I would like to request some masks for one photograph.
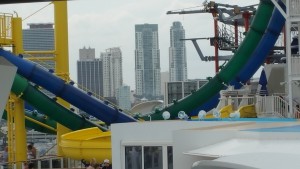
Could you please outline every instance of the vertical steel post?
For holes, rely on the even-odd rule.
[[[55,30],[55,42],[56,64],[55,62],[56,68],[55,66],[56,73],[59,77],[66,81],[69,81],[69,63],[68,42],[68,26],[67,5],[67,1],[55,1],[53,2],[54,6],[54,10]],[[71,131],[71,130],[67,128],[60,124],[57,124],[57,141],[60,142],[61,140],[61,135],[62,135]],[[58,101],[61,104],[66,107],[70,107],[70,104],[63,100],[59,98]],[[59,155],[63,155],[63,153],[60,147],[58,146],[57,150],[58,154]]]

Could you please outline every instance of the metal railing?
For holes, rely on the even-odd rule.
[[[288,109],[287,110],[288,104],[288,103],[279,96],[257,96],[257,109],[258,117],[278,117],[282,118],[287,117]]]
[[[290,12],[290,15],[293,16],[300,16],[300,9],[299,11],[300,7],[300,1],[298,0],[290,0],[289,8]]]
[[[237,48],[241,43],[243,41],[244,37],[243,33],[240,31],[238,31],[238,35],[235,35],[234,26],[223,24],[222,23],[222,27],[218,27],[219,33],[219,39],[218,44],[219,42],[219,48],[224,49],[231,49],[233,50]],[[238,44],[235,44],[235,36],[239,37],[238,38]]]
[[[289,116],[289,109],[290,107],[288,101],[286,100],[281,96],[257,96],[257,102],[256,104],[258,116],[271,117],[290,118],[300,118],[300,112],[299,105],[297,102],[293,102],[293,107],[292,105],[293,113],[293,114]]]
[[[45,157],[36,159],[29,161],[23,162],[19,162],[18,164],[22,166],[22,169],[24,169],[27,164],[32,163],[34,167],[34,169],[65,169],[70,168],[77,169],[81,169],[85,168],[81,161],[69,159],[70,158],[66,158],[54,156],[47,156],[49,157]],[[9,163],[0,163],[0,169],[16,169],[18,168],[17,162],[13,162]]]
[[[12,14],[0,13],[0,39],[1,41],[5,41],[7,39],[12,39],[12,20],[13,16]]]

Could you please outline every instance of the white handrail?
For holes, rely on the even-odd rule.
[[[58,169],[73,168],[75,169],[84,168],[84,167],[81,162],[81,161],[69,159],[70,158],[66,158],[55,156],[48,156],[50,157],[46,157],[34,159],[35,163],[35,169],[54,169],[52,168]],[[13,163],[0,163],[0,169],[7,169],[5,168],[17,169],[17,163],[15,162],[11,162]],[[24,169],[25,163],[26,162],[21,162],[22,166],[22,169]],[[53,163],[55,160],[57,165],[58,164],[60,166],[54,166]],[[67,160],[66,162],[65,164],[65,160]],[[45,165],[46,162],[46,167]],[[45,164],[42,164],[43,163]],[[65,166],[66,165],[68,166]]]
[[[257,96],[257,101],[256,105],[257,107],[257,112],[259,115],[260,116],[267,116],[284,118],[288,118],[289,106],[290,108],[288,101],[286,100],[281,96]],[[292,118],[300,118],[300,107],[299,109],[296,105],[299,103],[294,102],[294,104],[292,108],[293,109],[293,113],[291,117]]]

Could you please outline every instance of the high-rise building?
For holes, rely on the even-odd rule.
[[[186,41],[180,40],[185,38],[185,31],[181,23],[181,22],[176,21],[178,22],[173,22],[173,25],[171,26],[170,33],[170,38],[169,57],[169,64],[170,80],[171,82],[182,81],[186,81],[187,79],[187,68],[186,49],[185,42]]]
[[[113,47],[115,48],[110,48],[105,51],[106,52],[101,53],[101,59],[103,63],[103,96],[106,97],[116,97],[116,90],[120,87],[121,87],[123,83],[122,68],[122,53],[120,48],[118,47]]]
[[[117,89],[117,92],[116,96],[117,94],[118,105],[121,109],[129,111],[131,108],[131,102],[130,98],[131,94],[130,87],[126,85],[124,85],[122,86]]]
[[[83,49],[79,49],[79,59],[82,60],[95,60],[95,50],[94,48],[90,48],[89,46],[88,50],[85,46]]]
[[[158,36],[158,24],[139,24],[135,26],[135,70],[136,96],[140,98],[144,97],[150,100],[156,99],[161,97],[161,88],[160,59],[160,54]]]
[[[29,25],[29,29],[23,29],[23,46],[24,50],[28,52],[33,51],[54,51],[55,48],[54,43],[54,32],[53,23],[31,23],[27,25]],[[40,65],[48,69],[53,69],[54,71],[55,66],[55,62],[50,60],[46,61],[42,59],[35,59],[35,62]],[[54,57],[54,55],[52,54],[33,54],[29,55],[25,54],[24,57]]]
[[[80,58],[77,62],[77,75],[78,87],[85,91],[90,91],[98,98],[103,95],[103,72],[102,68],[103,68],[102,62],[99,58],[95,58],[95,49],[93,48],[86,48],[84,47],[83,49],[79,49],[79,58]]]

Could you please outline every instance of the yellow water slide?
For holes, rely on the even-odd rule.
[[[253,104],[251,105],[247,105],[243,106],[238,109],[238,112],[240,112],[240,118],[257,118],[257,114],[256,112],[255,105]]]
[[[232,105],[226,105],[228,106],[224,106],[220,111],[220,116],[221,114],[220,118],[229,118],[230,113],[234,112],[233,111],[233,109]],[[208,114],[207,114],[205,118],[215,118],[212,113]]]
[[[62,149],[63,155],[70,158],[74,159],[79,160],[83,159],[88,160],[95,158],[97,162],[103,162],[104,159],[107,159],[112,160],[111,145],[111,132],[104,132],[99,129],[100,128],[95,127],[76,131],[65,134],[61,136],[61,141],[59,145]]]
[[[257,116],[256,110],[255,109],[255,105],[244,105],[246,106],[242,106],[236,111],[240,113],[240,118],[256,118]],[[219,111],[221,116],[219,117],[222,118],[228,118],[230,117],[230,113],[234,113],[234,111],[232,105],[229,105],[225,106]],[[214,113],[210,113],[206,115],[205,118],[215,118],[213,114]],[[195,118],[194,116],[193,118]]]

